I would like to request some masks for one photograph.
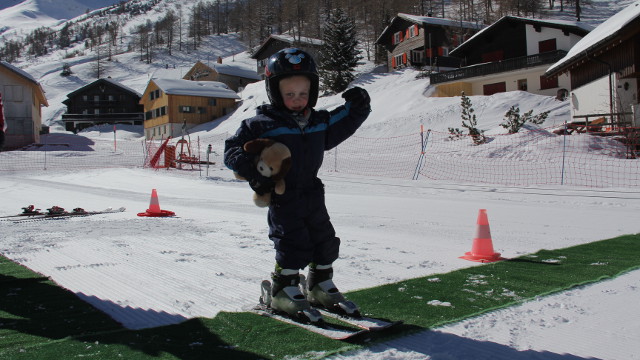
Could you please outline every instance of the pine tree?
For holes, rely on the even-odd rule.
[[[66,62],[62,64],[62,72],[59,74],[62,76],[69,76],[74,73],[71,71],[71,67],[68,62],[67,64]]]
[[[533,110],[529,111],[520,116],[520,109],[516,106],[512,106],[505,115],[505,121],[499,125],[506,129],[507,129],[509,134],[513,134],[518,133],[525,123],[530,122],[534,124],[539,125],[543,123],[549,115],[549,111],[543,112],[534,116],[532,114]]]
[[[477,128],[477,119],[472,106],[471,101],[465,94],[463,90],[461,95],[462,119],[462,126],[468,129],[469,134],[472,138],[473,142],[477,145],[486,143],[486,138],[483,131]]]
[[[66,23],[62,29],[61,29],[59,34],[58,37],[58,44],[61,48],[65,48],[70,46],[71,44],[71,32],[69,23]]]
[[[320,69],[323,80],[323,85],[326,90],[337,93],[344,91],[351,81],[355,79],[354,71],[358,63],[362,59],[357,48],[358,44],[356,36],[356,28],[354,20],[346,16],[342,9],[339,8],[331,13],[324,29],[323,41],[324,41],[320,56]]]

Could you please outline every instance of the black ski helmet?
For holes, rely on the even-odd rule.
[[[265,73],[266,77],[265,82],[266,89],[269,99],[274,106],[284,108],[284,103],[280,92],[279,85],[280,80],[284,78],[296,75],[300,75],[308,77],[311,83],[308,103],[307,107],[314,107],[317,103],[319,84],[319,76],[315,62],[311,56],[305,51],[295,48],[285,48],[270,56],[265,67]]]

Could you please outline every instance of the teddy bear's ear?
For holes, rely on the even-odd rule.
[[[261,152],[264,148],[272,145],[275,141],[271,139],[264,139],[260,138],[262,139],[257,139],[249,141],[244,144],[243,148],[245,152],[253,154],[257,154]]]

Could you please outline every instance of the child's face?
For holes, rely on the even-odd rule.
[[[289,111],[301,112],[308,104],[310,88],[310,81],[307,77],[298,75],[282,79],[279,83],[279,87],[283,100],[284,104]]]

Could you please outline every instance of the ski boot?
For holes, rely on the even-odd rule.
[[[47,215],[61,215],[65,213],[65,209],[61,207],[57,206],[50,207],[52,208],[47,209]]]
[[[267,280],[262,281],[262,292],[260,302],[276,312],[284,313],[288,316],[297,321],[319,325],[323,324],[322,316],[318,310],[312,308],[307,300],[300,290],[299,286],[300,280],[299,274],[284,275],[275,271],[272,275],[273,285]]]
[[[23,214],[31,215],[35,215],[40,214],[40,209],[36,209],[34,205],[29,205],[27,206],[22,208],[23,212]]]
[[[346,299],[338,289],[332,280],[333,275],[333,271],[332,267],[324,268],[310,267],[309,271],[308,280],[301,275],[301,281],[307,299],[311,305],[325,308],[329,311],[353,317],[361,317],[360,310],[356,304]]]

